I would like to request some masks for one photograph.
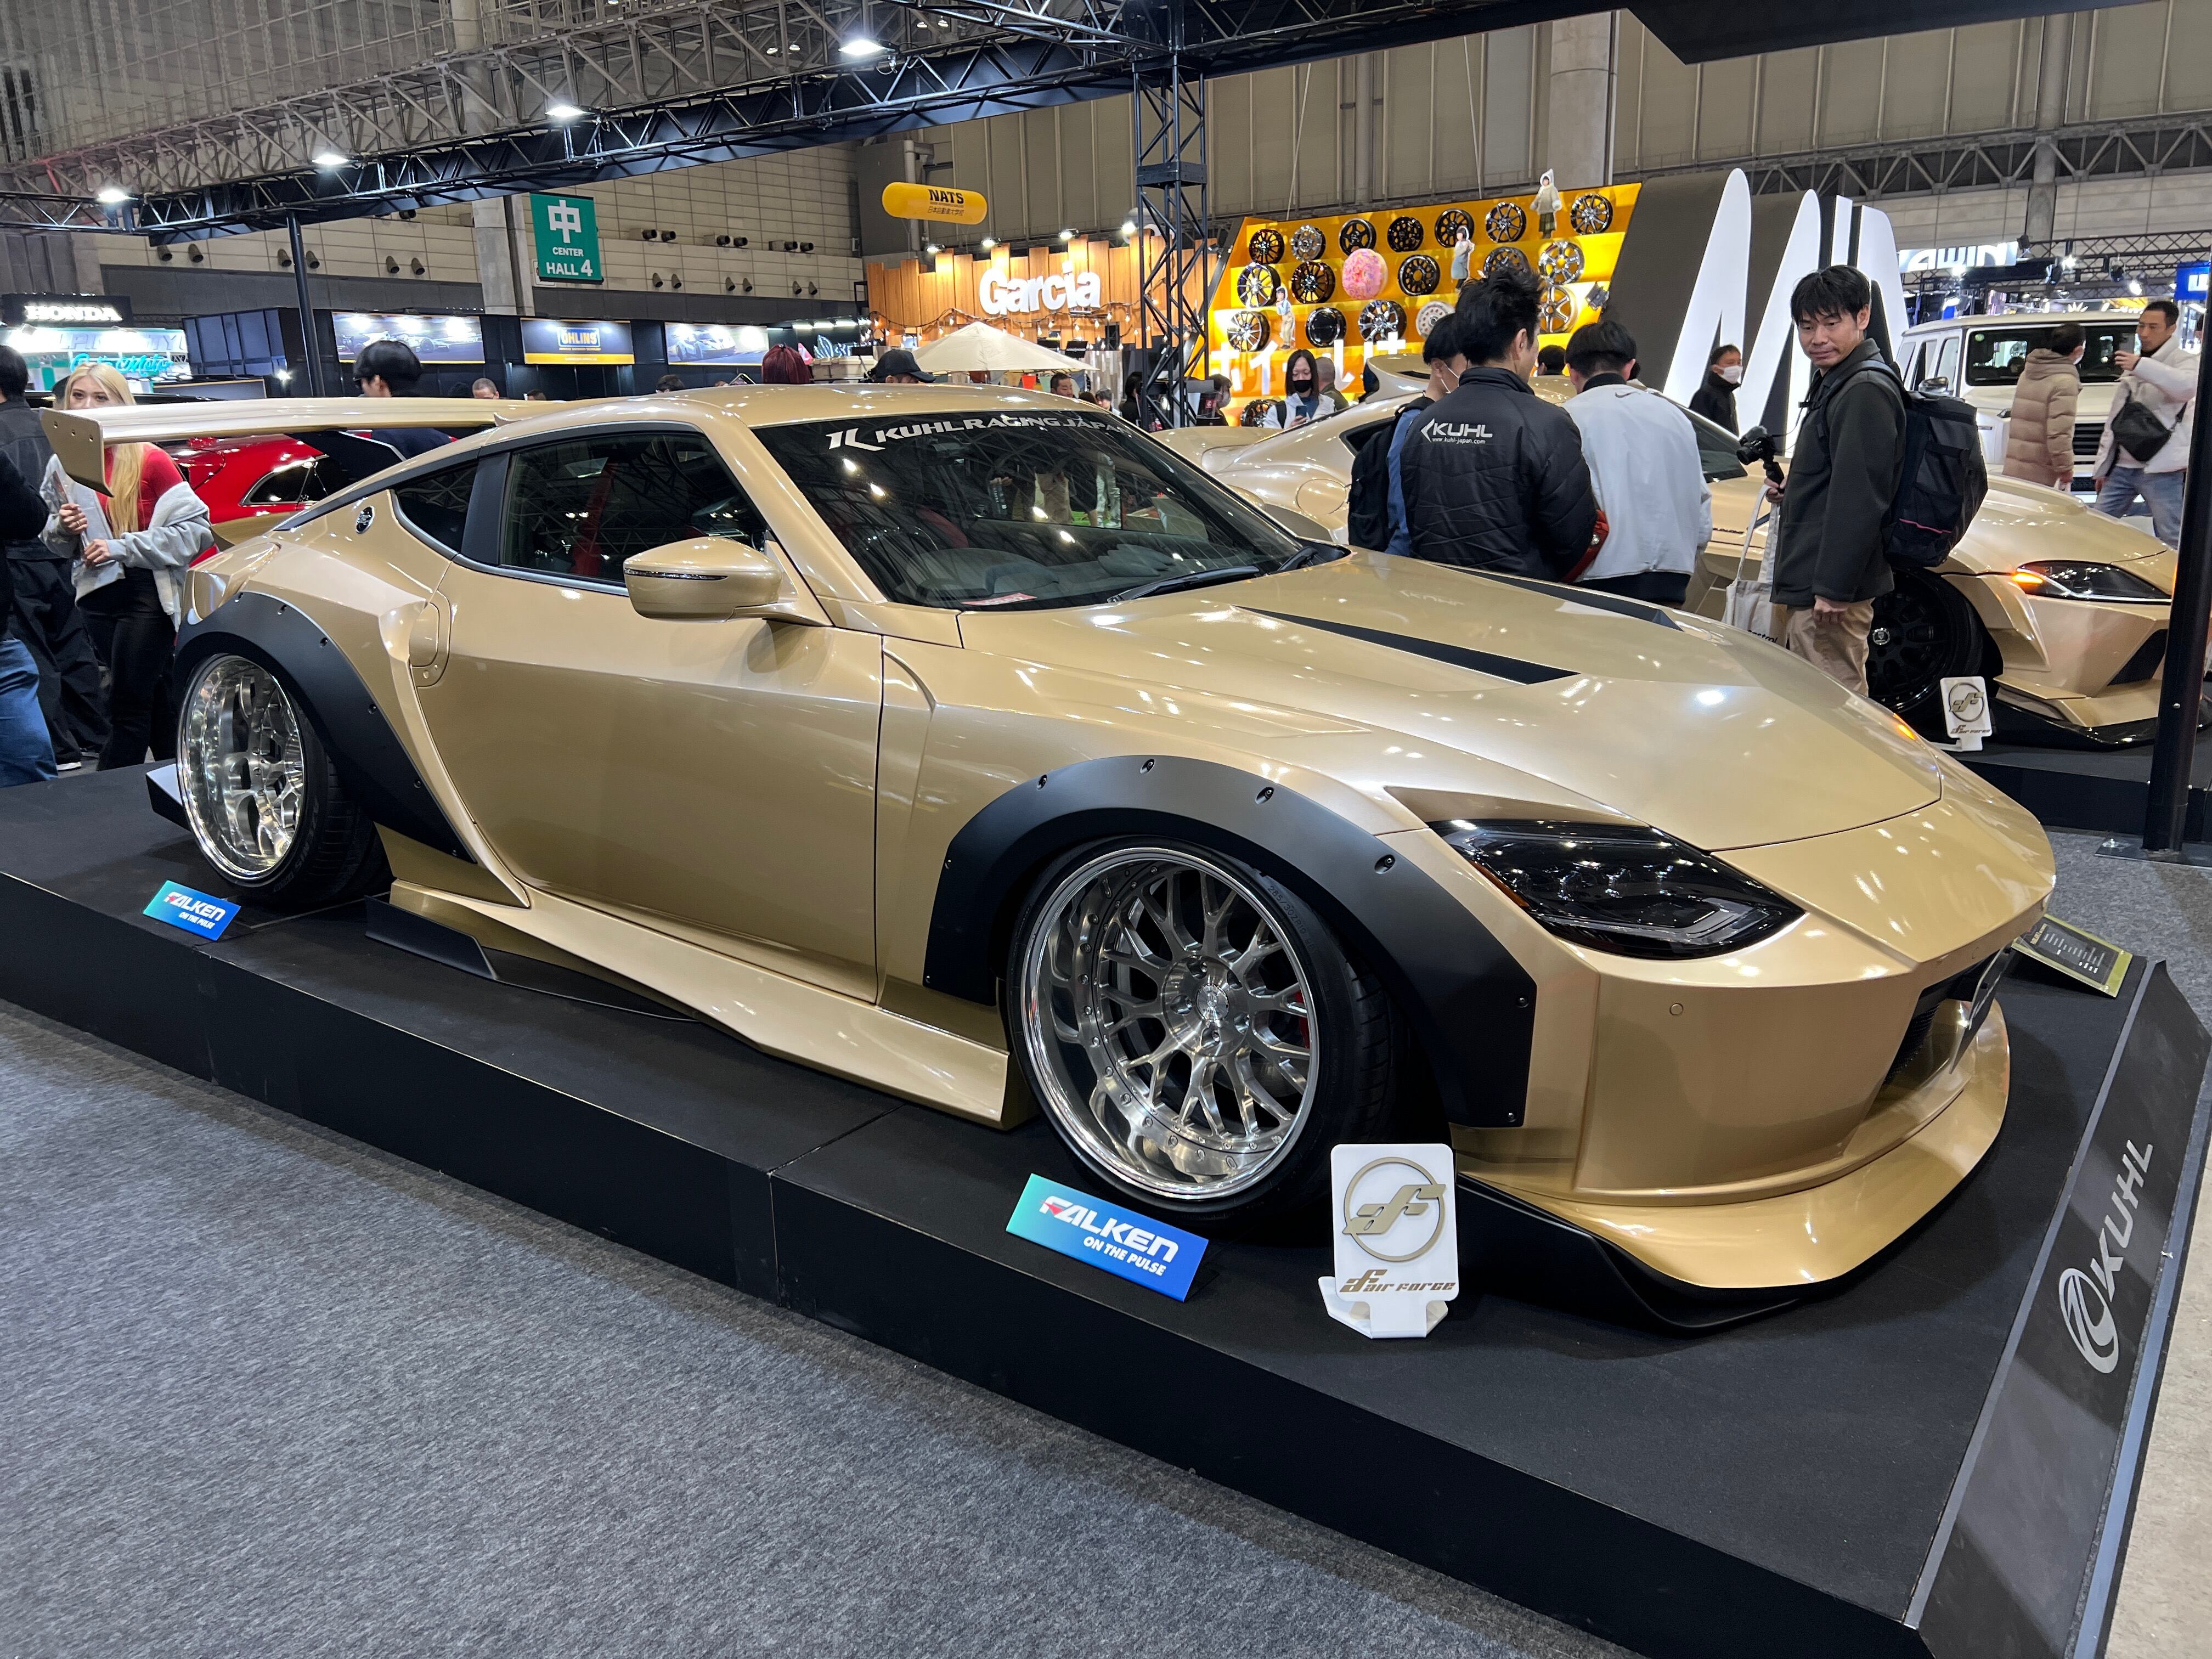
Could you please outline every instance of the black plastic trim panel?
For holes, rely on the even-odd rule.
[[[1467,908],[1382,840],[1310,799],[1231,767],[1179,757],[1118,757],[1086,761],[1015,786],[977,813],[951,842],[934,902],[923,976],[929,988],[985,1005],[994,1004],[1015,908],[1044,865],[1085,843],[1128,835],[1171,837],[1212,848],[1259,866],[1312,904],[1357,955],[1384,980],[1424,1045],[1447,1117],[1474,1127],[1517,1127],[1523,1120],[1534,1026],[1534,982]]]
[[[1310,627],[1522,684],[1539,684],[1572,677],[1571,671],[1408,635],[1312,617],[1257,610],[1253,613],[1305,627]]]
[[[1648,622],[1680,632],[1680,626],[1663,607],[1568,584],[1550,582],[1491,570],[1473,570],[1469,574],[1535,592],[1550,594],[1588,608],[1607,611]]]
[[[374,821],[446,854],[473,863],[473,855],[457,836],[374,697],[343,653],[305,612],[289,602],[249,590],[230,599],[209,617],[190,623],[179,633],[176,650],[177,683],[181,688],[201,662],[219,651],[245,656],[282,675],[300,696],[349,793]]]

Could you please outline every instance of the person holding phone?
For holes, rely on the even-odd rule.
[[[2178,548],[2198,372],[2197,353],[2180,349],[2179,306],[2162,297],[2146,303],[2137,325],[2138,351],[2118,350],[2112,359],[2123,372],[2092,471],[2098,489],[2094,509],[2114,519],[2125,519],[2140,499],[2150,514],[2154,536],[2170,548]]]

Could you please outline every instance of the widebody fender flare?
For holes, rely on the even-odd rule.
[[[248,589],[236,593],[208,616],[188,623],[177,637],[175,671],[179,694],[200,664],[217,653],[246,656],[279,675],[300,698],[349,793],[374,822],[448,855],[472,863],[477,860],[454,830],[368,687],[342,651],[313,620],[292,602]]]
[[[1467,907],[1382,839],[1309,797],[1236,767],[1186,757],[1142,755],[1085,760],[1012,787],[975,815],[953,839],[937,887],[925,959],[925,985],[984,1005],[994,1003],[1015,912],[1041,871],[1059,855],[1091,842],[1126,836],[1156,836],[1192,842],[1250,863],[1299,895],[1384,981],[1424,1046],[1447,1117],[1474,1127],[1516,1127],[1523,1121],[1534,1019],[1535,982]]]

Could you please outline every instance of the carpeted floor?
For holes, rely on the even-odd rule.
[[[13,1656],[635,1655],[1445,1655],[1583,1659],[1617,1650],[770,1306],[708,1284],[11,1009],[0,1013],[0,1654]]]
[[[0,1008],[0,1650],[18,1656],[385,1653],[679,1654],[1482,1655],[1582,1659],[1618,1650],[758,1302],[709,1285],[29,1016]],[[2212,1256],[2200,1255],[2180,1313],[2111,1650],[2117,1659],[2211,1655]],[[2087,838],[2061,837],[2059,914],[2172,963],[2178,981],[2212,1019],[2212,872],[2098,860]]]

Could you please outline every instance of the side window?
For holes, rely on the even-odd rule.
[[[1917,343],[1912,347],[1903,378],[1907,385],[1917,390],[1923,383],[1926,376],[1926,347],[1924,342]]]
[[[423,539],[443,551],[458,555],[462,549],[464,528],[478,463],[473,459],[465,464],[416,477],[392,488],[401,520]]]
[[[272,469],[246,491],[242,499],[246,505],[296,505],[316,497],[308,493],[314,461],[301,458]]]
[[[615,586],[629,557],[664,544],[701,536],[724,536],[758,547],[766,544],[767,526],[707,440],[697,433],[595,434],[518,452],[510,461],[506,514],[500,543],[500,562],[507,568]]]
[[[1934,377],[1946,382],[1949,391],[1955,395],[1960,388],[1960,336],[1954,333],[1944,339]]]

